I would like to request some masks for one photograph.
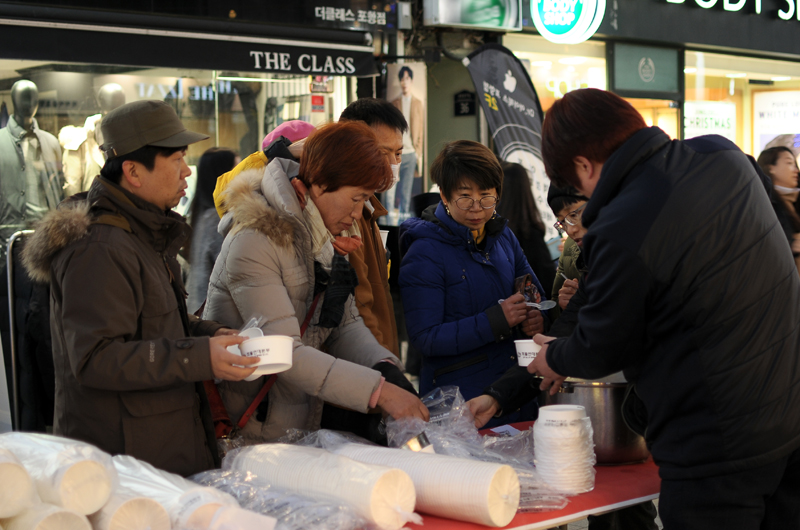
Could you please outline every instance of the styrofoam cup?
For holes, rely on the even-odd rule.
[[[514,340],[517,354],[518,362],[520,366],[527,366],[535,359],[537,354],[541,350],[541,345],[537,344],[531,339],[527,339],[523,340]]]
[[[380,232],[380,236],[384,247],[386,249],[389,232],[389,230],[379,230]]]

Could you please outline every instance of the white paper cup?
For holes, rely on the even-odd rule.
[[[389,230],[379,230],[380,232],[380,236],[384,247],[386,249],[389,232]]]
[[[540,350],[541,346],[533,341],[533,339],[527,339],[525,340],[514,340],[515,344],[519,366],[527,366],[535,359],[537,354]]]
[[[248,357],[259,357],[259,362],[256,371],[245,380],[253,380],[263,375],[279,373],[290,369],[292,365],[293,343],[293,339],[287,336],[273,335],[255,337],[246,340],[239,346],[243,356]]]

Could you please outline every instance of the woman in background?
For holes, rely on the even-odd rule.
[[[198,165],[196,189],[190,212],[189,219],[193,232],[190,249],[191,266],[187,288],[189,295],[187,303],[188,312],[192,313],[196,311],[206,298],[209,278],[224,238],[217,230],[219,217],[214,207],[213,193],[218,177],[234,168],[239,161],[239,156],[233,151],[226,148],[212,147],[203,153]]]
[[[526,169],[521,164],[506,162],[501,164],[504,173],[503,184],[504,193],[503,198],[497,205],[497,213],[508,220],[508,227],[516,236],[531,267],[545,289],[548,292],[553,287],[556,273],[556,268],[547,245],[544,240],[545,232],[545,227],[535,202],[531,188],[531,182]]]
[[[780,220],[789,241],[798,270],[800,273],[800,215],[798,215],[798,195],[800,191],[798,187],[798,166],[794,153],[790,148],[782,146],[765,149],[758,157],[757,162],[766,175],[770,176],[775,192],[773,196],[773,205],[777,211],[782,210],[785,215],[779,215]]]

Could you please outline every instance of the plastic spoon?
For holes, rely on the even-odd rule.
[[[531,302],[526,302],[527,307],[532,307],[543,311],[548,310],[553,308],[558,304],[552,300],[547,300],[539,304]],[[500,299],[497,303],[501,303],[505,301],[505,299]]]

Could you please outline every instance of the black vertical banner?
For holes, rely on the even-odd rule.
[[[502,160],[519,163],[527,169],[531,180],[532,189],[537,206],[547,229],[547,238],[554,237],[558,234],[552,226],[556,219],[546,202],[549,180],[545,175],[541,152],[541,137],[543,113],[537,94],[527,71],[517,57],[508,49],[498,44],[486,44],[471,54],[463,61],[471,76],[490,129],[496,150]]]

